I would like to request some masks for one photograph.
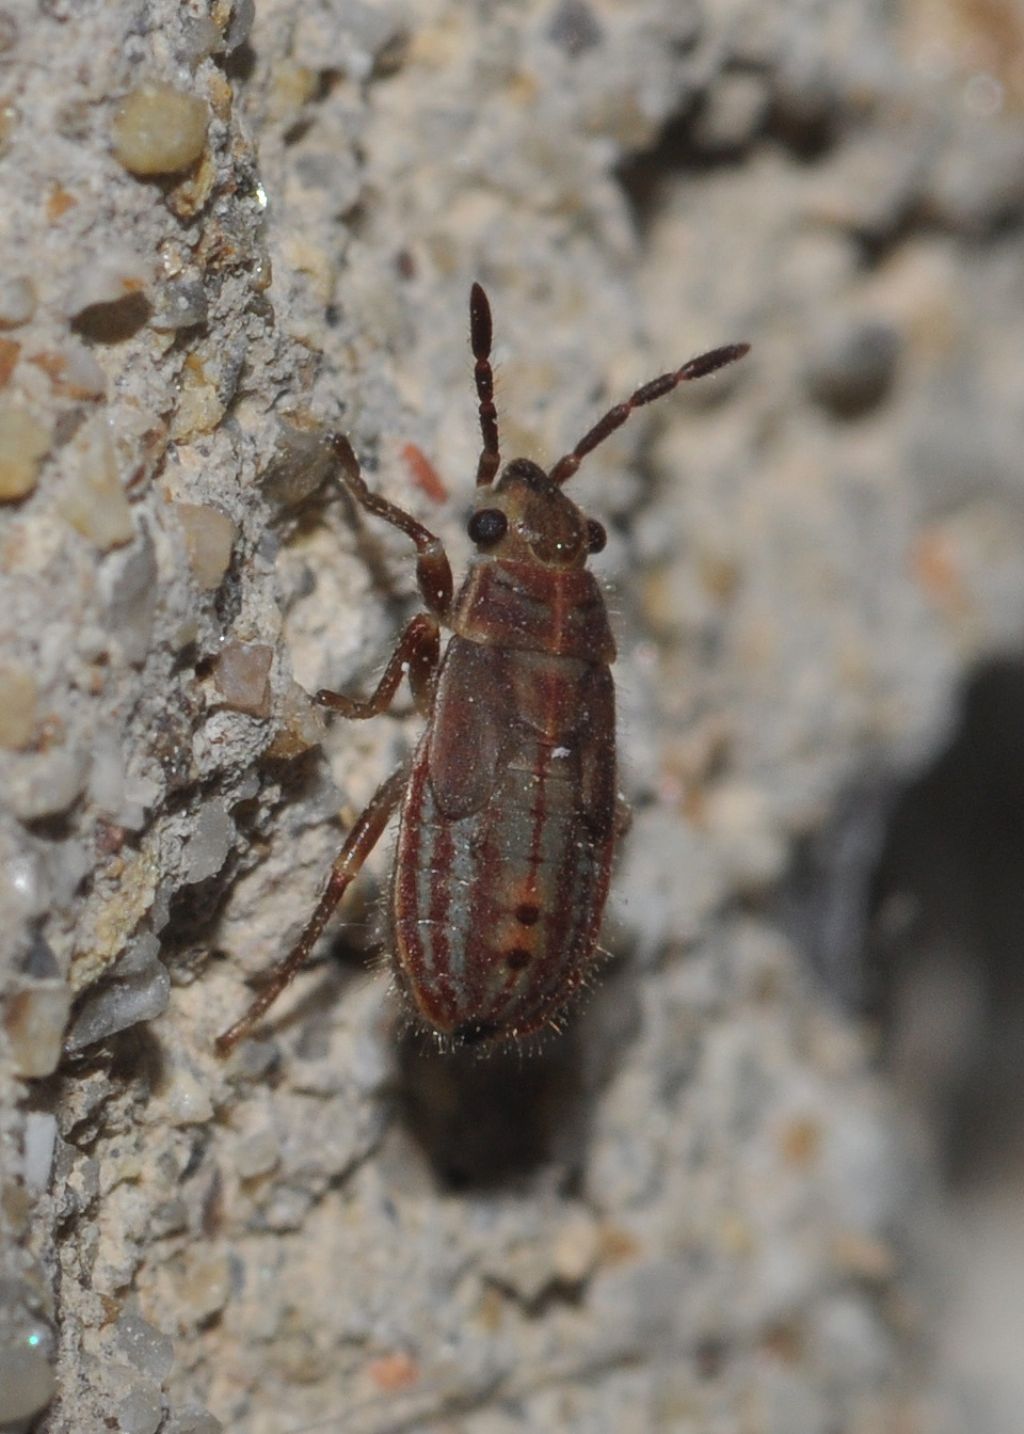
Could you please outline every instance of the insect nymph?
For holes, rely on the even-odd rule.
[[[583,984],[594,961],[619,824],[616,776],[614,692],[610,668],[616,652],[601,591],[585,562],[606,543],[603,527],[583,514],[561,489],[587,455],[640,407],[743,356],[745,343],[715,349],[644,385],[609,412],[548,472],[524,457],[501,466],[491,363],[491,313],[484,290],[474,283],[469,304],[482,441],[475,506],[467,531],[479,551],[455,597],[450,566],[440,541],[408,513],[367,489],[348,439],[332,437],[344,486],[362,507],[402,530],[417,546],[417,581],[426,609],[409,622],[374,693],[365,702],[321,690],[315,700],[353,719],[374,716],[390,706],[404,671],[427,726],[411,760],[383,783],[350,832],[332,868],[325,890],[297,944],[270,972],[250,1008],[216,1043],[223,1054],[248,1034],[307,959],[334,909],[397,808],[401,812],[389,901],[391,951],[398,984],[421,1022],[449,1041],[510,1041],[552,1025]],[[439,644],[442,626],[452,633],[442,657]]]

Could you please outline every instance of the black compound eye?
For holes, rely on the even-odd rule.
[[[467,531],[472,541],[478,545],[489,546],[499,541],[507,533],[508,523],[506,515],[498,509],[483,509],[474,513],[469,519]]]
[[[587,547],[590,554],[598,553],[606,547],[607,537],[606,530],[602,524],[592,519],[587,519]]]

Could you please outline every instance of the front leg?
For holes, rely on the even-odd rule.
[[[410,685],[418,711],[424,716],[429,715],[434,679],[439,662],[440,638],[438,621],[431,614],[419,613],[411,620],[405,629],[374,692],[365,700],[355,699],[323,688],[316,693],[315,701],[353,720],[367,719],[385,711],[392,703],[404,670],[408,666]]]
[[[339,433],[333,433],[328,440],[340,464],[341,480],[356,501],[368,511],[397,527],[414,541],[417,549],[417,581],[426,606],[442,622],[447,622],[450,616],[453,587],[451,568],[441,541],[423,525],[402,509],[368,488],[362,476],[359,462],[347,438]]]

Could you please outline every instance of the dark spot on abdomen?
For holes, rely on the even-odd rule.
[[[508,969],[515,971],[522,970],[530,964],[532,957],[529,950],[521,947],[512,948],[505,953],[505,963]]]
[[[515,914],[516,918],[519,923],[525,926],[532,926],[538,921],[541,913],[539,907],[531,903],[522,903],[516,907]]]

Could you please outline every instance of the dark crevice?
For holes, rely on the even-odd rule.
[[[1024,659],[1008,656],[981,664],[965,682],[952,735],[943,752],[916,779],[900,784],[882,770],[869,775],[842,801],[830,826],[798,851],[783,896],[784,918],[819,973],[843,1002],[879,1022],[884,1059],[896,1079],[931,1120],[951,1182],[982,1178],[998,1161],[1024,1158],[1024,1124],[1020,1119],[1024,1074]]]

